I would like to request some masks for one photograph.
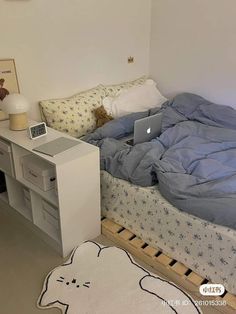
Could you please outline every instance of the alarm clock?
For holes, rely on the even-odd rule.
[[[36,139],[46,135],[47,133],[47,128],[45,123],[43,122],[36,124],[29,127],[28,130],[29,137],[32,139]]]

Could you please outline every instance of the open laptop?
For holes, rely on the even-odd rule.
[[[161,133],[162,112],[157,114],[153,115],[140,119],[136,120],[134,124],[134,133],[131,135],[125,138],[121,139],[123,143],[123,141],[130,145],[135,145],[140,143],[147,142],[157,137],[161,134]]]

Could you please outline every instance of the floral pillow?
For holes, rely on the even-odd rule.
[[[48,100],[40,101],[39,105],[41,110],[43,121],[44,119],[48,126],[59,131],[67,133],[72,136],[76,137],[80,137],[85,135],[93,131],[96,127],[96,119],[93,111],[102,105],[102,100],[105,96],[105,91],[103,85],[99,85],[96,87],[79,93],[69,98]]]
[[[131,88],[131,87],[140,85],[144,84],[147,79],[146,75],[141,77],[135,80],[121,83],[119,84],[112,85],[108,85],[104,86],[105,92],[107,97],[108,96],[113,97],[117,96],[117,95],[121,90]]]

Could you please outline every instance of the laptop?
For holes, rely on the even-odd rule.
[[[157,114],[153,115],[140,119],[136,120],[134,124],[134,133],[131,135],[120,140],[123,142],[125,142],[130,145],[134,145],[145,142],[148,142],[153,139],[157,137],[161,134],[161,133],[162,112]]]

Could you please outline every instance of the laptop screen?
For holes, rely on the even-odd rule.
[[[162,114],[163,113],[159,113],[154,115],[143,118],[135,121],[134,128],[134,145],[139,143],[148,142],[153,139],[157,137],[161,134]]]

